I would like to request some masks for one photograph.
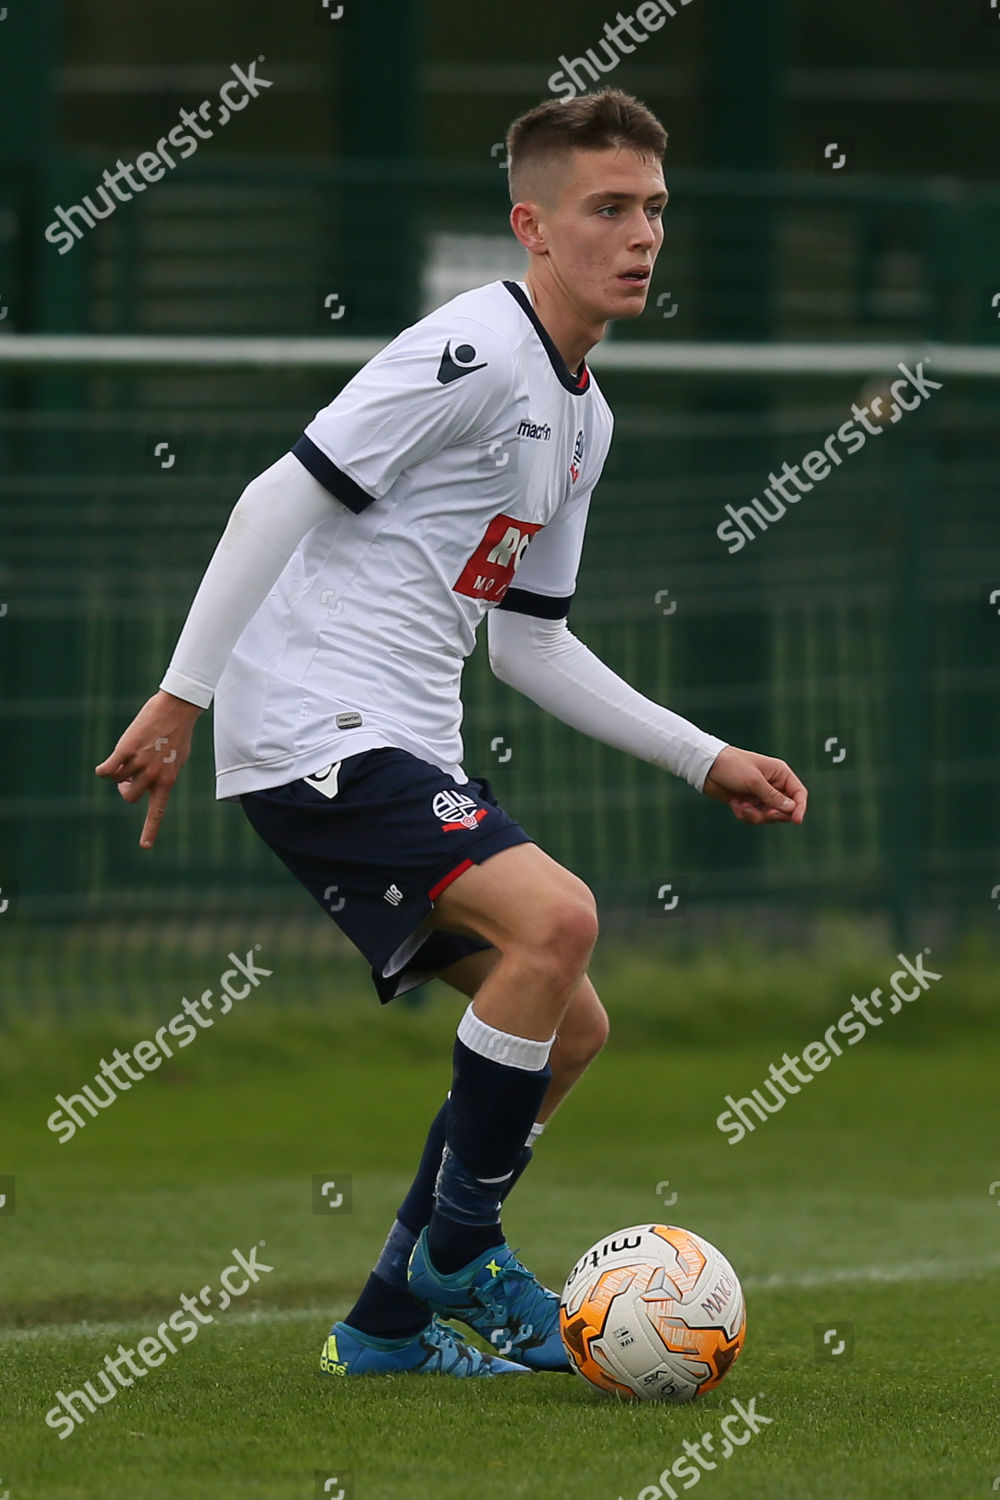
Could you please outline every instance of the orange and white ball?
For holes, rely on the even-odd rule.
[[[719,1385],[739,1354],[746,1336],[745,1298],[739,1281],[730,1263],[711,1243],[680,1227],[644,1223],[617,1231],[597,1242],[578,1261],[569,1274],[561,1297],[560,1326],[564,1343],[575,1371],[592,1385],[625,1398],[683,1403]]]

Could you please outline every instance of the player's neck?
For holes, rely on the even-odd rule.
[[[591,324],[582,323],[579,313],[557,292],[533,280],[529,275],[524,280],[535,311],[572,375],[576,375],[583,360],[589,352],[605,335],[607,322]]]

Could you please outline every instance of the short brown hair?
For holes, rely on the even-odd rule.
[[[617,147],[628,147],[640,154],[662,160],[668,141],[667,131],[644,103],[618,89],[606,89],[565,99],[549,99],[514,120],[506,135],[506,147],[509,157],[509,182],[512,203],[520,202],[527,169],[553,160],[575,149],[596,151]]]

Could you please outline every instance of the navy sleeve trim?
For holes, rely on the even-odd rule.
[[[369,494],[338,467],[333,462],[310,438],[303,434],[292,447],[291,451],[313,477],[336,498],[355,514],[359,514],[378,497]]]
[[[573,596],[562,598],[541,595],[524,588],[509,587],[496,608],[506,609],[540,618],[556,620],[567,617]]]

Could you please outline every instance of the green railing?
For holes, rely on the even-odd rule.
[[[1000,404],[994,381],[951,376],[930,402],[877,437],[757,540],[732,557],[715,532],[725,510],[760,494],[770,468],[799,459],[845,421],[865,385],[860,377],[608,370],[600,378],[618,416],[615,444],[594,508],[572,625],[589,644],[642,689],[729,740],[786,757],[814,788],[806,827],[752,832],[666,775],[580,738],[492,680],[481,646],[466,671],[466,768],[488,775],[533,836],[597,887],[607,913],[653,918],[661,885],[686,885],[689,916],[729,901],[775,917],[844,903],[889,914],[899,934],[923,907],[963,922],[988,914],[1000,874],[996,794],[1000,619],[994,606],[1000,521],[995,495]],[[0,691],[3,705],[0,890],[16,887],[23,917],[210,909],[288,891],[283,874],[235,809],[212,803],[210,725],[205,721],[153,858],[137,851],[138,816],[90,773],[158,682],[196,584],[241,487],[287,446],[346,378],[344,371],[231,366],[224,369],[0,367],[3,537],[0,558]],[[390,337],[424,307],[429,264],[446,271],[457,244],[491,260],[506,234],[503,173],[197,159],[107,220],[64,257],[34,253],[55,201],[77,202],[99,177],[101,162],[62,161],[41,175],[0,178],[4,335],[22,332]],[[610,337],[616,351],[700,340],[891,341],[919,350],[928,339],[990,347],[999,338],[989,259],[1000,210],[995,190],[885,181],[672,173],[665,247],[646,314]],[[332,289],[347,307],[334,327],[322,301]],[[152,456],[163,440],[177,455],[169,473]]]
[[[857,379],[607,372],[601,382],[619,416],[614,447],[594,504],[572,625],[584,641],[640,688],[730,741],[786,757],[813,789],[805,827],[752,830],[666,774],[578,736],[490,677],[482,643],[466,669],[466,769],[490,776],[502,801],[546,849],[594,885],[607,916],[653,920],[662,884],[683,891],[690,927],[736,902],[766,922],[837,906],[890,914],[898,934],[918,911],[933,910],[960,924],[989,915],[1000,831],[996,786],[1000,616],[988,603],[997,575],[1000,515],[994,499],[1000,404],[991,384],[951,377],[920,409],[877,436],[735,556],[716,535],[727,502],[738,507],[761,493],[768,471],[821,446],[861,394]],[[288,896],[288,879],[233,806],[213,803],[210,724],[204,720],[153,856],[137,850],[140,815],[91,773],[159,680],[199,577],[242,485],[290,444],[311,412],[339,387],[343,373],[260,370],[16,376],[24,410],[6,419],[0,440],[20,472],[2,482],[6,532],[0,674],[4,726],[0,888],[13,881],[23,918],[232,913],[243,903]],[[57,378],[70,380],[87,398],[70,410],[45,409],[33,394]],[[150,457],[156,441],[170,441],[177,461],[166,473]]]
[[[85,234],[62,256],[42,237],[58,205],[66,209],[94,191],[108,162],[53,157],[42,172],[0,170],[0,206],[7,210],[0,236],[0,272],[11,328],[67,331],[247,334],[376,333],[389,337],[422,311],[421,275],[438,235],[479,235],[509,240],[506,176],[498,170],[387,164],[383,161],[317,163],[195,157]],[[991,299],[1000,288],[994,253],[1000,229],[1000,189],[983,185],[856,176],[842,179],[758,173],[710,173],[670,168],[666,238],[647,314],[622,337],[834,339],[924,336],[950,342],[1000,342],[1000,312]],[[346,312],[333,331],[321,300],[328,288],[347,288]]]

